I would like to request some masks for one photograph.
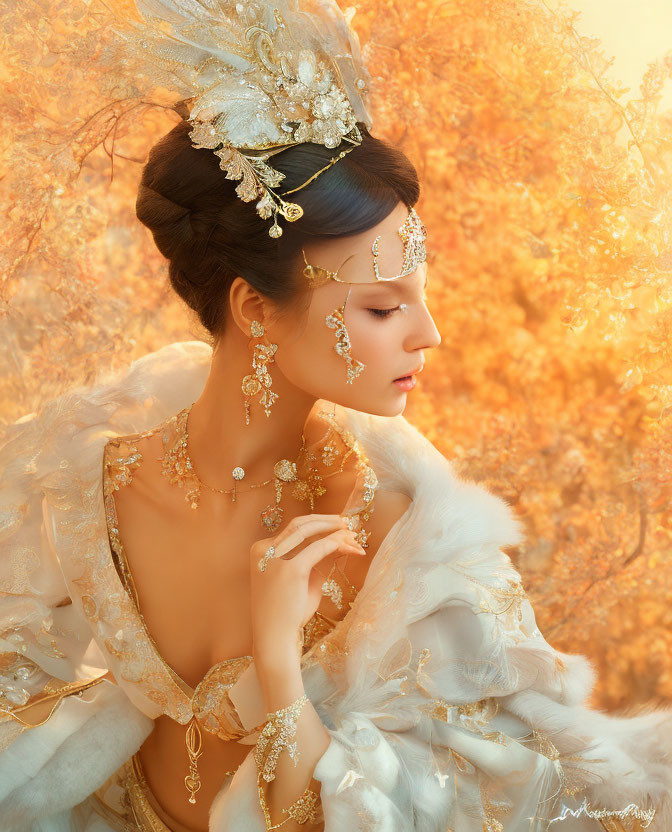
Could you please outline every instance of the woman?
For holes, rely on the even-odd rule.
[[[585,708],[594,674],[584,658],[561,654],[543,641],[522,585],[502,547],[523,541],[520,523],[502,499],[456,477],[448,462],[402,417],[407,393],[440,335],[425,305],[425,229],[415,211],[419,179],[407,158],[357,124],[358,140],[334,146],[299,141],[274,157],[274,169],[284,174],[283,194],[299,190],[300,218],[269,188],[254,210],[226,178],[216,156],[184,120],[155,147],[143,172],[136,210],[169,263],[170,282],[209,333],[210,343],[175,343],[137,360],[126,373],[65,394],[11,426],[2,454],[4,516],[2,720],[0,738],[0,828],[11,830],[265,830],[444,830],[475,831],[668,829],[670,821],[672,718],[662,710],[623,720]],[[290,220],[280,235],[263,222],[273,212]]]

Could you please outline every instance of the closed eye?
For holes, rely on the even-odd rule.
[[[370,308],[366,309],[375,316],[384,318],[389,316],[401,307],[397,306],[393,308],[384,309]]]

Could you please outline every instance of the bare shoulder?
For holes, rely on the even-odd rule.
[[[370,533],[369,544],[370,560],[389,531],[403,515],[413,501],[403,492],[379,489],[376,491],[372,506],[374,510],[370,514],[369,519],[365,524],[366,530]]]
[[[401,517],[412,503],[411,498],[403,492],[379,489],[376,492],[373,504],[374,509],[367,524],[373,535],[374,529],[385,534]]]
[[[370,514],[368,520],[363,523],[364,527],[369,534],[366,557],[358,558],[351,558],[347,575],[355,587],[359,590],[363,584],[370,565],[378,550],[380,545],[391,529],[401,518],[412,503],[412,499],[402,492],[380,489],[376,491],[372,506],[374,510]]]

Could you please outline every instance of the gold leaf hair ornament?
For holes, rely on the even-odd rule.
[[[359,39],[349,25],[356,10],[350,8],[344,14],[334,0],[300,0],[284,0],[244,2],[225,0],[135,0],[136,9],[143,19],[114,29],[136,58],[140,57],[149,77],[185,97],[181,103],[189,107],[190,137],[195,147],[213,149],[228,179],[240,179],[235,192],[244,201],[258,200],[255,211],[264,219],[275,217],[268,234],[277,239],[283,232],[277,221],[278,213],[291,223],[304,215],[300,204],[285,201],[276,190],[286,176],[268,164],[269,157],[296,144],[312,142],[336,149],[343,140],[351,144],[301,185],[282,194],[296,193],[363,141],[358,122],[370,129],[373,123],[362,98],[369,86],[369,74],[360,56]]]

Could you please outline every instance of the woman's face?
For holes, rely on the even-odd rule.
[[[330,279],[311,291],[309,306],[297,327],[296,314],[286,313],[268,329],[269,338],[279,345],[274,362],[288,382],[309,394],[353,409],[378,415],[393,416],[403,412],[408,394],[412,396],[412,383],[396,384],[395,379],[417,373],[425,363],[425,350],[440,345],[441,337],[425,304],[426,296],[427,262],[421,264],[411,273],[395,280],[344,284]],[[395,234],[408,216],[408,209],[402,202],[377,226],[359,234],[304,244],[307,263],[335,271],[352,255],[369,259],[360,262],[373,262],[371,247],[377,236]],[[351,358],[366,365],[352,383],[347,383],[347,363],[335,350],[337,331],[328,327],[325,319],[346,301],[343,318],[351,341]]]

